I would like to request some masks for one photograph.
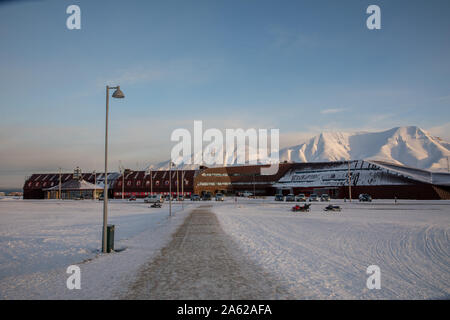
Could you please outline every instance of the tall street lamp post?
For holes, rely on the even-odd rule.
[[[116,89],[112,95],[113,98],[123,98],[125,97],[123,93],[120,89],[120,86],[112,87],[106,86],[106,115],[105,136],[105,172],[104,185],[104,189],[103,196],[104,194],[103,213],[103,220],[102,243],[102,252],[105,253],[107,252],[106,244],[107,240],[107,225],[108,203],[108,125],[109,103],[109,89]]]

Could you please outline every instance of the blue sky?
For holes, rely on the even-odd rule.
[[[116,170],[119,159],[128,167],[137,168],[169,158],[171,130],[182,127],[191,129],[194,120],[203,120],[205,127],[279,128],[283,139],[280,144],[298,144],[299,140],[322,131],[380,130],[403,125],[416,125],[449,139],[450,117],[450,1],[372,1],[356,0],[330,1],[263,1],[259,0],[221,1],[81,1],[11,1],[0,5],[0,96],[0,187],[21,186],[25,175],[33,171],[56,171],[59,166],[69,170],[78,165],[85,170],[101,170],[103,158],[105,84],[120,84],[126,96],[124,100],[111,101],[110,128],[111,167]],[[382,30],[366,29],[366,9],[371,3],[381,6]],[[81,7],[81,30],[68,30],[66,8],[73,3]]]

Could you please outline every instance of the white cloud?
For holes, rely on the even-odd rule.
[[[122,85],[130,85],[138,83],[145,83],[155,81],[179,81],[185,83],[195,83],[207,81],[210,78],[223,67],[224,61],[221,59],[179,59],[160,62],[152,61],[148,61],[132,65],[122,69],[117,70],[110,75],[97,79],[97,86],[103,86],[106,84],[112,84],[119,83]]]
[[[320,111],[321,114],[333,114],[342,112],[346,110],[345,108],[332,108],[328,109],[325,109]]]
[[[450,142],[450,122],[448,122],[441,125],[432,127],[427,130],[429,133],[433,135],[441,138],[447,142]]]

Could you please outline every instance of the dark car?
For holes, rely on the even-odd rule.
[[[200,201],[201,199],[199,195],[197,194],[193,194],[190,199],[192,201]]]
[[[202,200],[204,201],[208,201],[212,200],[212,195],[210,193],[206,193],[202,196]]]
[[[368,194],[360,194],[359,197],[359,201],[362,202],[370,202],[372,201],[372,197]]]
[[[133,195],[127,200],[132,201],[136,201],[136,197],[137,196]]]
[[[278,201],[284,201],[284,196],[281,194],[277,194],[276,196],[275,194],[275,199],[273,200]]]

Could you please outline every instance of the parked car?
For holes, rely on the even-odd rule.
[[[164,199],[162,195],[158,194],[159,195],[150,195],[144,199],[144,202],[147,203],[160,203],[164,202]]]
[[[295,195],[293,194],[289,194],[286,196],[286,200],[284,201],[289,202],[294,202],[295,200]]]
[[[216,201],[224,201],[224,195],[221,193],[216,193],[215,198]]]
[[[179,195],[177,199],[177,201],[184,201],[184,196],[183,195]]]
[[[242,195],[244,197],[250,197],[254,195],[250,192],[243,192]]]
[[[305,194],[302,193],[296,196],[296,201],[299,202],[306,202],[307,198],[306,198]]]
[[[136,201],[136,197],[137,196],[134,195],[130,196],[131,197],[127,200],[130,201]]]
[[[370,202],[372,201],[372,197],[368,194],[360,194],[359,197],[359,201],[362,202]]]
[[[319,198],[317,194],[311,194],[309,198],[309,200],[310,202],[315,201],[319,201]]]
[[[200,201],[201,199],[199,195],[197,194],[193,194],[190,199],[192,201]]]
[[[98,200],[104,201],[102,200],[104,200],[104,196],[103,193],[99,195]]]
[[[203,193],[202,200],[205,201],[209,201],[213,198],[212,197],[210,193],[205,193],[204,195]]]
[[[322,194],[320,198],[321,201],[330,201],[330,196],[327,194]]]
[[[174,200],[173,196],[167,195],[165,197],[166,202],[167,201],[173,200],[172,201]]]
[[[284,196],[282,194],[279,194],[275,195],[275,196],[274,200],[277,201],[284,201]]]

